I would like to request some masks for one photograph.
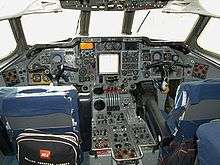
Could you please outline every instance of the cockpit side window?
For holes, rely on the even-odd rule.
[[[185,41],[189,34],[193,28],[199,17],[198,15],[194,14],[181,14],[167,13],[163,13],[161,9],[153,9],[153,11],[152,9],[147,17],[146,16],[148,13],[148,11],[136,11],[134,21],[132,32],[134,34],[140,29],[137,35],[146,36],[153,39],[158,39],[170,41]],[[141,23],[142,24],[141,28],[140,28]]]
[[[12,31],[9,23],[7,20],[3,20],[5,21],[0,21],[0,59],[2,59],[8,56],[9,54],[15,50],[16,46],[17,45]]]
[[[78,20],[79,19],[80,11],[78,10],[71,10],[65,9],[61,12],[56,13],[36,14],[22,16],[21,20],[24,31],[28,45],[41,44],[49,43],[52,42],[56,41],[65,40],[69,38],[73,38],[76,32]]]
[[[220,46],[219,42],[220,26],[220,19],[218,18],[211,18],[210,20],[201,34],[198,39],[197,42],[199,46],[208,51],[215,53],[220,54]]]

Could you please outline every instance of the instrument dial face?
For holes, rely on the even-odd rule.
[[[52,59],[53,62],[56,63],[61,63],[62,62],[62,58],[59,54],[55,54]]]
[[[107,44],[105,45],[107,50],[112,50],[113,48],[113,44],[111,42],[107,42],[109,43],[105,43]]]
[[[75,66],[76,56],[75,54],[71,55],[66,55],[65,58],[65,62],[66,62],[68,66]]]
[[[160,61],[162,58],[162,54],[159,52],[155,52],[153,55],[153,61]]]
[[[179,56],[177,55],[173,55],[172,58],[173,61],[177,62],[179,60]]]
[[[118,42],[114,44],[114,49],[117,50],[121,50],[122,48],[122,47],[121,43],[118,43]]]
[[[103,51],[105,48],[105,44],[104,43],[100,43],[96,45],[96,49],[99,51]]]

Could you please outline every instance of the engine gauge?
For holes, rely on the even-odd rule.
[[[117,42],[118,43],[114,43],[114,49],[117,50],[121,50],[122,48],[122,47],[121,43]]]
[[[110,42],[108,42],[108,44],[107,42],[105,46],[107,50],[112,50],[113,48],[113,44]]]
[[[100,43],[96,44],[96,49],[99,51],[103,51],[105,48],[105,44],[103,43]]]

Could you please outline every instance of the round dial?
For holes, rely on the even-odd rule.
[[[96,49],[99,51],[101,51],[105,49],[105,45],[102,43],[100,43],[96,45]]]
[[[112,50],[113,48],[113,44],[111,42],[107,42],[109,43],[106,43],[106,49],[108,50]]]
[[[58,54],[57,54],[53,56],[52,61],[55,63],[61,63],[62,61],[62,57]]]
[[[121,50],[122,46],[120,42],[119,44],[118,42],[114,44],[114,49],[117,50]]]
[[[76,62],[75,54],[71,55],[66,55],[65,58],[65,62],[66,62],[68,66],[75,66],[75,60]]]
[[[179,56],[177,55],[173,55],[172,58],[173,61],[177,62],[179,60]]]
[[[105,107],[106,106],[104,101],[102,100],[98,100],[94,102],[94,109],[99,110],[97,111],[102,111]]]
[[[159,52],[155,52],[153,55],[153,60],[156,61],[160,61],[162,58],[162,54]]]

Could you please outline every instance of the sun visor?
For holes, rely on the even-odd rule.
[[[13,0],[1,0],[0,3],[0,20],[2,20],[19,17],[23,15],[33,14],[40,13],[45,13],[58,12],[62,11],[61,5],[59,0],[21,0],[17,1]]]
[[[202,15],[213,17],[220,18],[220,1],[218,0],[211,0],[213,1],[207,0],[172,0],[174,1],[170,1],[163,9],[163,12],[172,13],[190,13]]]

